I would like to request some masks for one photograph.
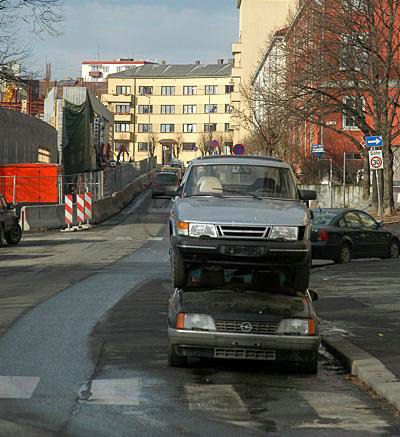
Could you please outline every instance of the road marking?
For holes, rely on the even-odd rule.
[[[251,416],[241,398],[232,385],[213,385],[191,384],[185,386],[186,397],[189,409],[202,411],[216,418],[232,424],[253,428],[257,427],[257,423],[253,421]]]
[[[140,402],[141,384],[141,378],[131,378],[129,379],[113,379],[93,380],[90,389],[91,393],[87,401],[87,403],[105,405],[123,405],[138,406]]]
[[[338,429],[352,431],[361,431],[378,433],[382,433],[382,428],[389,427],[388,423],[375,414],[373,409],[369,407],[357,398],[351,395],[343,393],[337,393],[304,391],[300,392],[303,397],[311,406],[315,410],[320,418],[311,423],[303,423],[296,428],[305,428]]]
[[[148,240],[151,241],[163,241],[163,237],[148,237]]]
[[[0,399],[30,399],[38,384],[41,379],[38,377],[32,377],[10,376],[0,376]]]

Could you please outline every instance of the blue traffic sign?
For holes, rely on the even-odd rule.
[[[236,144],[233,148],[232,151],[234,155],[243,155],[245,151],[245,149],[244,145],[240,144]]]
[[[382,136],[368,136],[366,137],[365,138],[365,143],[366,147],[383,147],[383,140]]]
[[[324,153],[324,145],[318,144],[312,144],[311,147],[311,151],[313,154],[317,154]]]

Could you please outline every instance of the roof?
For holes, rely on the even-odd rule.
[[[205,156],[194,159],[191,162],[192,165],[198,165],[233,164],[254,165],[252,166],[261,165],[280,167],[289,168],[290,166],[289,164],[277,158],[271,157],[245,156],[221,155],[212,155],[210,156]]]
[[[82,61],[82,65],[90,64],[91,65],[95,65],[112,64],[121,65],[119,64],[128,65],[136,65],[155,64],[149,61],[142,61],[144,60],[138,61],[99,61],[101,60],[93,61],[89,60],[87,61]]]
[[[147,78],[152,77],[156,78],[199,77],[231,77],[232,65],[230,64],[210,64],[206,65],[184,64],[147,64],[127,70],[109,75],[108,78]]]

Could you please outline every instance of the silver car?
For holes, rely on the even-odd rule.
[[[172,208],[170,222],[172,279],[174,287],[183,288],[192,284],[193,280],[192,272],[198,268],[233,267],[269,271],[272,276],[280,276],[282,284],[297,292],[304,292],[308,289],[311,261],[311,251],[310,234],[311,228],[310,213],[304,201],[315,199],[315,191],[298,191],[293,172],[289,164],[275,158],[259,157],[209,156],[197,159],[192,161],[179,188]]]

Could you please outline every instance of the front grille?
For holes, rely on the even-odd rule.
[[[228,225],[219,225],[218,228],[219,234],[222,238],[241,239],[263,239],[267,238],[268,234],[269,234],[270,228],[266,226],[246,226],[240,225],[242,226]]]
[[[276,351],[272,350],[247,349],[236,348],[214,348],[214,358],[231,359],[236,359],[259,360],[276,360]]]
[[[279,323],[271,322],[259,322],[235,321],[219,320],[215,321],[216,326],[216,330],[222,332],[238,333],[261,334],[275,334],[278,328]],[[252,330],[248,330],[250,324],[251,326]],[[242,327],[246,328],[243,331]]]

